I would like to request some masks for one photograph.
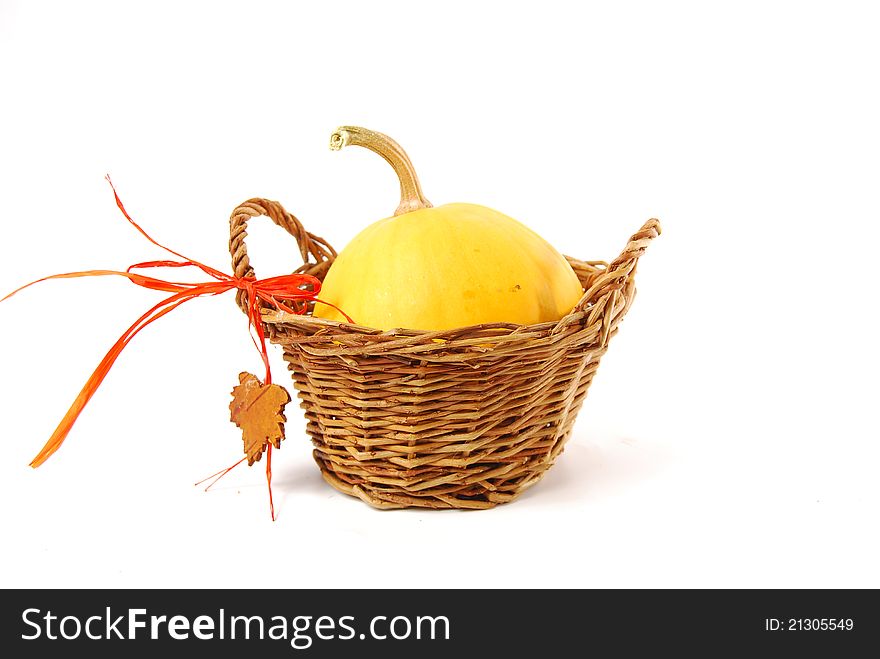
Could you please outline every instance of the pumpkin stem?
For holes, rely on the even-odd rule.
[[[360,127],[350,126],[339,127],[331,136],[330,143],[331,150],[339,150],[346,146],[351,145],[364,147],[376,153],[386,160],[392,167],[400,180],[401,194],[400,204],[394,214],[395,216],[425,208],[431,208],[432,204],[424,197],[417,175],[411,161],[400,145],[386,135]]]

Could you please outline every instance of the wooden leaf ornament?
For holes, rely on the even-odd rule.
[[[291,399],[287,391],[281,386],[274,384],[263,384],[254,374],[243,372],[239,375],[239,385],[232,389],[233,400],[230,404],[231,419],[242,431],[244,450],[249,466],[260,459],[270,444],[279,449],[281,442],[284,438],[284,425],[286,418],[283,412],[286,405]]]

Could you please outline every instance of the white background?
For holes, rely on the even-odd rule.
[[[240,433],[228,420],[229,393],[240,370],[260,371],[259,359],[231,296],[195,301],[145,330],[124,353],[60,451],[36,472],[27,466],[109,346],[158,296],[119,279],[48,282],[0,305],[0,412],[2,419],[0,586],[485,587],[879,587],[876,244],[880,172],[879,20],[871,3],[562,3],[320,3],[52,3],[0,1],[0,193],[2,200],[0,291],[54,272],[127,265],[164,256],[124,223],[102,175],[110,172],[129,211],[162,242],[227,271],[227,217],[234,206],[253,195],[277,199],[337,247],[397,206],[397,182],[381,159],[362,150],[329,151],[329,133],[340,124],[362,125],[391,134],[409,151],[432,202],[468,201],[492,206],[534,227],[564,252],[585,259],[613,259],[646,218],[658,216],[665,230],[639,265],[639,295],[599,371],[567,449],[545,479],[513,504],[485,512],[378,512],[325,486],[313,461],[299,411],[290,405],[287,441],[274,460],[278,522],[269,521],[263,472],[240,467],[206,495],[191,483],[237,460]],[[258,275],[281,274],[299,264],[293,241],[266,220],[253,226],[251,244]],[[289,382],[278,349],[271,353],[278,381]]]

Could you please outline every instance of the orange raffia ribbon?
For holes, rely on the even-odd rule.
[[[264,384],[271,384],[271,372],[266,344],[265,330],[260,318],[260,308],[264,304],[289,313],[302,314],[306,311],[305,301],[316,300],[321,287],[321,281],[311,275],[291,274],[258,280],[254,277],[237,277],[229,275],[187,257],[159,243],[147,234],[128,214],[108,175],[107,177],[118,207],[130,224],[152,243],[182,260],[149,261],[132,265],[126,271],[96,270],[58,274],[39,279],[17,289],[3,298],[0,302],[33,285],[48,280],[111,275],[124,277],[139,286],[172,294],[151,308],[131,325],[107,353],[86,383],[48,441],[29,465],[35,468],[40,466],[61,446],[78,417],[97,389],[122,351],[143,328],[186,302],[201,296],[221,294],[231,290],[244,290],[247,294],[249,324],[255,328],[257,338],[255,342],[260,352],[265,369]],[[198,283],[171,282],[140,274],[134,271],[152,268],[180,268],[196,267],[214,280]],[[274,516],[271,493],[271,443],[267,448],[267,476],[273,520]],[[292,308],[281,300],[302,301]],[[311,290],[303,289],[310,285]]]

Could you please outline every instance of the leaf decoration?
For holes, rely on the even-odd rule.
[[[230,404],[231,419],[242,431],[244,450],[249,466],[260,459],[270,443],[276,448],[280,448],[281,442],[284,438],[284,425],[286,418],[283,412],[285,406],[291,399],[287,391],[281,386],[274,384],[264,385],[254,374],[243,372],[239,375],[239,385],[232,389],[233,400]]]

